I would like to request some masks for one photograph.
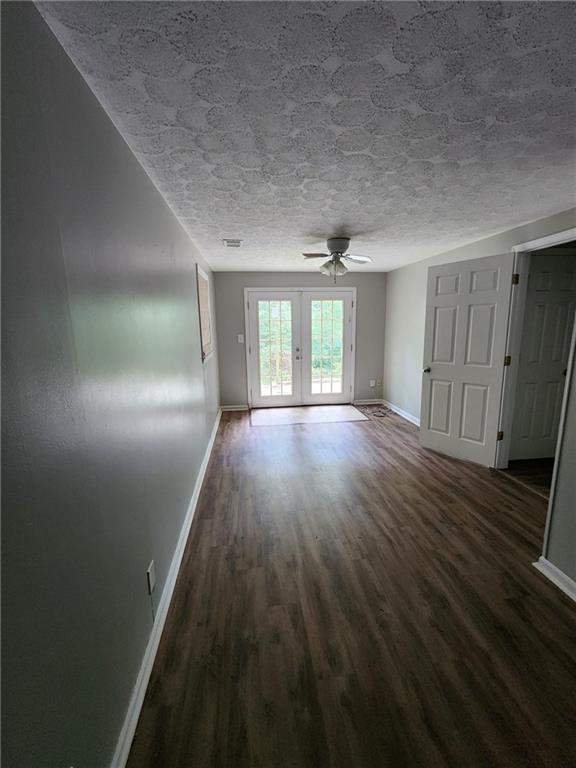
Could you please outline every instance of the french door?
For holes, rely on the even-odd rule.
[[[246,303],[248,343],[247,348],[249,403],[253,407],[294,406],[304,404],[330,404],[351,402],[353,383],[355,289],[316,289],[264,290],[246,289]]]

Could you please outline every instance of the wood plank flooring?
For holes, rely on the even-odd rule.
[[[131,768],[572,768],[576,765],[576,606],[530,565],[540,555],[546,501],[501,474],[446,458],[419,448],[416,428],[394,415],[377,421],[250,428],[248,414],[224,413],[127,767]]]

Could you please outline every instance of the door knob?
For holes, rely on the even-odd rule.
[[[423,369],[423,373],[429,373],[431,372],[431,368],[430,367],[426,367]]]

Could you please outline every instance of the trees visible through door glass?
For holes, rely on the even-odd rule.
[[[312,300],[311,306],[311,394],[335,394],[342,393],[342,371],[344,316],[344,303],[343,299],[330,300]]]
[[[292,396],[292,304],[290,300],[258,300],[259,367],[260,395],[264,397],[271,396]]]

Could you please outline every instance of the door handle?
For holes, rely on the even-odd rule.
[[[426,367],[423,369],[423,373],[429,373],[431,372],[431,368],[430,367]]]

